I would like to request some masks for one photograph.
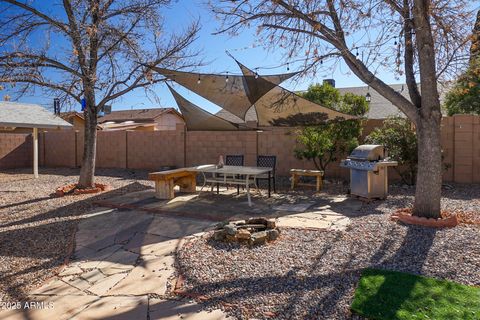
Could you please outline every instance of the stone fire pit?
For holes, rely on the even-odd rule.
[[[218,225],[213,234],[213,239],[217,241],[244,243],[250,245],[264,244],[268,241],[272,241],[278,238],[280,232],[277,227],[274,219],[258,218],[250,218],[250,219],[234,222],[223,222]]]

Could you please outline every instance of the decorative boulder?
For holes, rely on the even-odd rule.
[[[277,239],[280,233],[279,232],[277,229],[266,230],[268,241],[273,241]]]
[[[225,225],[224,228],[225,232],[229,235],[234,235],[232,236],[236,235],[237,231],[237,227],[235,225],[229,224],[227,225]]]
[[[213,236],[214,240],[219,241],[223,241],[225,238],[226,234],[224,230],[215,230]]]
[[[249,240],[251,238],[251,234],[248,230],[244,229],[239,229],[236,235],[237,239],[242,240]]]
[[[251,235],[250,242],[251,245],[264,244],[266,243],[267,239],[267,232],[265,231],[259,231],[261,232],[256,232]]]

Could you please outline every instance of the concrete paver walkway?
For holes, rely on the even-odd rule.
[[[100,207],[89,214],[88,218],[80,222],[76,233],[74,254],[70,262],[58,275],[30,294],[29,301],[39,302],[36,308],[4,311],[0,313],[0,318],[37,320],[42,319],[165,319],[215,320],[227,319],[219,309],[212,312],[201,311],[201,306],[186,300],[178,300],[167,293],[174,284],[174,253],[181,245],[184,239],[211,229],[214,223],[211,218],[218,214],[218,220],[225,218],[225,208],[207,199],[203,202],[197,202],[198,218],[186,217],[180,214],[160,214],[152,212],[159,203],[148,199],[153,195],[143,192],[115,200],[129,206],[129,210]],[[349,218],[342,214],[342,210],[356,211],[361,204],[351,199],[337,197],[329,200],[329,204],[321,206],[313,201],[296,204],[282,204],[269,207],[263,206],[260,214],[264,216],[276,217],[279,227],[323,228],[344,229],[349,225]],[[184,212],[192,209],[188,203],[182,209],[182,198],[175,198],[173,208]],[[209,217],[200,214],[209,207]],[[242,217],[241,213],[233,212],[232,218]]]

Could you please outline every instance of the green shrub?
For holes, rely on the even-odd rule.
[[[417,140],[415,132],[412,127],[412,123],[408,119],[399,117],[392,117],[384,121],[383,126],[372,131],[365,139],[366,143],[383,145],[387,148],[389,157],[398,162],[400,166],[393,167],[399,174],[403,182],[409,185],[414,185],[416,180],[418,158],[417,147]]]

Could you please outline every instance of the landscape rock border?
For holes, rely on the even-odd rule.
[[[396,211],[391,215],[390,219],[394,221],[400,221],[407,224],[419,225],[427,227],[440,228],[449,228],[457,226],[459,224],[459,220],[456,214],[449,214],[442,212],[442,218],[437,219],[433,218],[418,217],[412,215],[414,209],[410,208],[404,208]]]
[[[81,189],[77,188],[77,184],[69,184],[65,186],[60,187],[56,189],[55,194],[58,197],[62,197],[66,195],[73,194],[73,195],[88,194],[98,193],[101,192],[108,191],[112,190],[111,186],[107,184],[99,183],[95,183],[95,187],[93,188],[89,188]]]

